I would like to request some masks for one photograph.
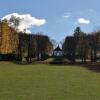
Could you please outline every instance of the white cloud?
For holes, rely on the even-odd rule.
[[[25,30],[25,33],[30,34],[31,34],[31,31],[29,30]]]
[[[16,18],[20,18],[20,22],[18,28],[21,32],[22,31],[27,30],[25,31],[29,33],[32,31],[28,30],[33,26],[41,26],[45,24],[46,24],[46,20],[44,19],[40,19],[33,17],[29,14],[25,14],[11,13],[13,14],[9,14],[5,16],[2,18],[0,19],[2,20],[6,18],[7,20],[11,20],[10,19],[12,15],[16,17]]]
[[[66,12],[68,13],[64,13],[63,18],[67,19],[70,18],[71,14],[70,12]]]
[[[66,19],[70,17],[69,15],[64,15],[63,18],[67,18]]]
[[[79,18],[78,21],[79,24],[90,24],[90,20],[83,18]]]

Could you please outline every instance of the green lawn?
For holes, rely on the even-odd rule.
[[[100,100],[100,73],[98,73],[94,72],[82,67],[76,66],[57,66],[51,65],[53,66],[47,65],[34,64],[30,65],[18,65],[8,62],[0,62],[0,100]]]

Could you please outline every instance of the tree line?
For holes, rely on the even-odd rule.
[[[47,35],[44,35],[40,33],[32,34],[28,34],[24,32],[18,32],[13,28],[9,26],[6,22],[0,22],[0,59],[3,60],[11,60],[9,59],[14,60],[12,59],[23,61],[31,62],[34,57],[37,60],[43,60],[45,59],[52,53],[53,49],[53,45],[50,39]]]
[[[44,35],[40,33],[32,34],[28,34],[25,32],[20,32],[16,31],[17,29],[19,19],[17,22],[13,17],[11,21],[11,22],[14,21],[16,28],[12,27],[11,28],[6,20],[0,22],[0,60],[5,59],[9,60],[10,59],[15,59],[15,60],[31,62],[34,57],[37,60],[44,60],[48,58],[50,56],[52,56],[53,50],[53,48],[55,44],[55,42],[50,39],[47,35]],[[96,61],[100,60],[100,31],[93,32],[90,34],[88,34],[84,32],[79,28],[81,27],[77,27],[74,31],[73,35],[71,36],[67,36],[64,41],[62,45],[62,50],[64,58],[65,57],[72,62],[74,62],[81,59],[82,62],[86,62],[87,60],[93,62],[98,62]]]
[[[68,36],[66,37],[64,42],[62,46],[64,56],[70,60],[70,61],[74,62],[79,59],[81,59],[82,62],[86,62],[88,60],[92,62],[98,62],[96,61],[100,60],[100,31],[92,32],[91,34],[87,34],[81,31],[80,27],[77,27],[74,32],[72,36]]]
[[[26,61],[31,62],[33,57],[34,58],[37,60],[44,60],[48,58],[52,53],[53,49],[53,46],[51,41],[49,37],[45,35],[43,35],[39,33],[32,35],[34,34],[24,34],[20,33],[19,35],[19,39],[18,52],[18,57],[16,57],[20,59],[18,60],[28,60]]]

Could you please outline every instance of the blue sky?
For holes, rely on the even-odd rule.
[[[45,34],[46,34],[57,41],[61,41],[68,35],[72,35],[75,28],[75,27],[80,26],[83,31],[88,33],[95,30],[100,29],[100,0],[0,0],[0,18],[1,18],[6,15],[12,13],[26,14],[30,14],[34,17],[38,18],[45,19],[47,23],[45,25],[37,27],[38,26],[33,26],[31,29],[32,32],[42,32]]]

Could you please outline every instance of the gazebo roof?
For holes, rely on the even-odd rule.
[[[59,46],[58,44],[57,48],[54,49],[54,51],[62,51],[62,50]]]

